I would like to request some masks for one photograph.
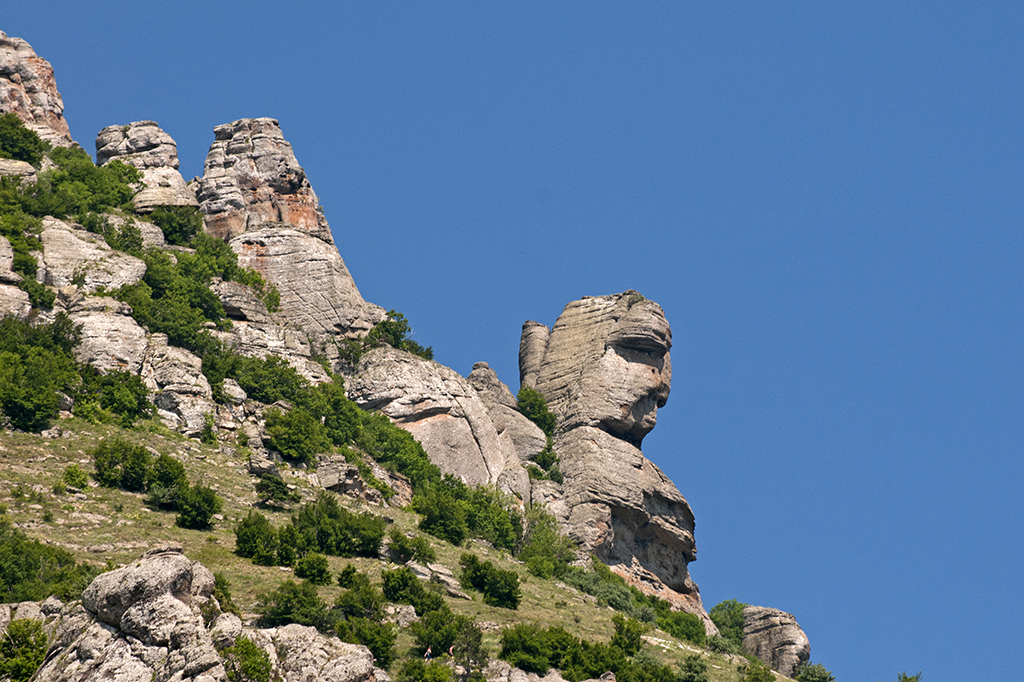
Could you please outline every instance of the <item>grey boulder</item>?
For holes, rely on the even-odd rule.
[[[809,660],[810,654],[809,639],[797,623],[793,615],[780,610],[757,606],[748,606],[743,609],[743,645],[745,650],[754,655],[774,670],[791,678],[800,664]]]

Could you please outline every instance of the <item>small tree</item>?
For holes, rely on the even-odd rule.
[[[549,438],[553,437],[556,424],[556,417],[548,408],[544,396],[537,390],[524,386],[519,390],[517,397],[519,411],[531,421],[535,423]]]
[[[43,625],[40,621],[17,619],[9,623],[4,634],[0,639],[0,677],[7,677],[13,682],[23,682],[28,681],[44,661],[47,648],[47,637],[43,630]]]
[[[615,631],[611,641],[611,646],[618,648],[628,656],[635,656],[642,647],[642,636],[646,629],[642,623],[631,618],[627,618],[617,612],[612,618]]]
[[[326,605],[318,596],[316,586],[306,582],[299,584],[289,580],[284,582],[274,591],[261,596],[256,606],[260,627],[274,627],[291,623],[315,627],[322,632],[328,633],[333,630],[334,620],[329,613]]]
[[[695,654],[686,657],[680,666],[680,674],[678,682],[710,682],[709,670],[709,666],[706,660],[699,654]]]
[[[194,486],[187,489],[181,497],[180,510],[175,522],[180,527],[189,529],[204,530],[211,527],[214,515],[220,513],[222,506],[222,501],[211,488],[203,486]]]
[[[835,682],[835,676],[821,664],[812,664],[809,660],[797,667],[793,678],[799,682]]]
[[[146,490],[151,460],[149,453],[143,446],[134,444],[120,437],[116,437],[102,441],[93,452],[96,480],[102,485],[108,487],[118,487],[126,490],[140,492]]]
[[[745,666],[744,676],[741,682],[774,682],[775,678],[770,668],[759,660],[753,659],[750,663]]]
[[[327,585],[331,583],[331,576],[327,558],[319,553],[311,552],[297,560],[295,567],[295,576],[302,578],[315,585]]]

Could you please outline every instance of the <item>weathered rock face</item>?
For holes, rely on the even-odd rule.
[[[137,211],[148,212],[159,206],[198,205],[197,199],[180,174],[176,142],[153,121],[138,121],[122,126],[109,126],[100,131],[96,139],[97,164],[103,165],[113,159],[118,159],[139,169],[142,173],[146,187],[132,199]]]
[[[69,146],[73,144],[68,126],[63,114],[64,107],[62,99],[57,89],[53,69],[49,62],[38,56],[27,42],[19,38],[9,37],[0,31],[0,113],[14,113],[41,138],[57,146]]]
[[[271,678],[291,682],[378,682],[372,655],[365,647],[322,636],[313,628],[295,625],[263,630],[245,630],[237,616],[220,612],[220,606],[213,597],[214,575],[199,563],[189,561],[175,545],[148,551],[137,563],[98,576],[84,592],[81,603],[62,608],[58,619],[46,626],[52,633],[46,661],[33,679],[48,682],[81,682],[106,678],[120,682],[150,682],[157,679],[202,682],[226,682],[228,677],[217,649],[231,646],[243,635],[265,651],[272,663]],[[46,617],[46,610],[31,603],[40,618]],[[203,613],[214,615],[208,629],[204,622]],[[17,617],[24,617],[19,604]]]
[[[695,559],[694,518],[689,505],[672,482],[642,454],[638,445],[655,424],[657,408],[665,404],[669,393],[671,333],[660,306],[631,291],[616,295],[585,298],[568,304],[551,331],[534,321],[524,324],[520,350],[521,382],[542,392],[559,422],[554,446],[561,460],[566,527],[570,535],[634,584],[702,617],[709,632],[717,631],[702,607],[697,586],[689,577],[687,564]],[[547,491],[546,496],[557,502],[557,492]]]
[[[470,383],[454,371],[437,363],[386,346],[368,351],[361,359],[353,376],[346,379],[346,390],[350,398],[365,410],[379,410],[420,441],[430,458],[444,472],[463,478],[467,484],[496,483],[504,481],[503,474],[508,466],[519,468],[519,459],[509,440],[501,441],[482,402]]]
[[[788,677],[792,677],[797,667],[810,659],[810,646],[808,638],[791,614],[775,609],[757,606],[748,606],[743,609],[744,622],[743,629],[743,647],[774,670]]]
[[[267,222],[283,223],[333,245],[330,229],[304,171],[295,158],[291,145],[285,140],[276,120],[268,118],[238,120],[215,128],[215,141],[211,146],[197,193],[209,233],[227,240]]]
[[[506,436],[510,438],[519,457],[522,462],[530,461],[545,448],[547,440],[544,432],[519,411],[517,401],[506,384],[500,381],[494,371],[484,362],[477,362],[467,378],[482,401],[491,419],[500,438]]]
[[[143,261],[110,248],[102,236],[79,229],[75,229],[71,224],[46,216],[40,236],[43,244],[37,279],[50,286],[60,288],[75,284],[90,294],[100,288],[113,289],[140,281],[147,268]]]
[[[281,296],[280,312],[276,315],[283,323],[301,328],[308,333],[351,336],[365,333],[387,316],[384,309],[363,300],[333,241],[327,241],[295,229],[290,224],[268,224],[255,225],[251,230],[231,239],[230,244],[239,257],[239,265],[260,271],[264,278],[276,286]]]
[[[129,305],[108,297],[87,297],[74,285],[61,290],[58,300],[59,307],[67,312],[72,321],[81,326],[81,342],[75,349],[76,358],[80,361],[94,366],[103,372],[118,370],[138,374],[141,369],[149,343],[148,334],[130,315],[131,310]]]

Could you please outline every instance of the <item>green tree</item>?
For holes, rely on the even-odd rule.
[[[0,114],[0,158],[7,158],[26,162],[38,168],[45,153],[49,149],[50,145],[40,139],[36,133],[26,128],[18,116],[13,113]]]
[[[180,508],[182,499],[190,486],[184,466],[180,461],[166,454],[162,454],[156,458],[148,472],[147,479],[147,487],[149,491],[148,501],[153,505],[165,509],[176,510]]]
[[[306,582],[299,584],[289,580],[283,582],[277,589],[260,597],[256,607],[259,617],[258,621],[261,627],[275,627],[292,623],[314,627],[325,633],[330,633],[333,629],[335,620],[328,611],[326,604],[319,598],[316,586]]]
[[[742,649],[743,635],[743,610],[747,605],[731,598],[715,605],[709,612],[709,616],[718,628],[722,637],[729,640]]]
[[[43,630],[43,622],[17,618],[9,623],[4,634],[0,639],[0,677],[5,677],[14,682],[24,682],[30,679],[44,661],[47,648],[47,638]]]
[[[394,624],[378,622],[364,618],[355,617],[336,623],[336,634],[342,641],[365,645],[374,656],[375,664],[379,667],[386,668],[391,665],[395,657],[395,644],[397,637],[397,632]]]
[[[233,682],[270,682],[272,667],[269,654],[245,636],[240,636],[236,640],[234,645],[220,653],[229,679]]]
[[[223,505],[222,501],[211,488],[203,486],[191,486],[184,491],[180,498],[179,512],[175,522],[179,527],[190,529],[203,530],[211,528],[214,515],[220,513]]]
[[[325,426],[305,409],[295,408],[285,413],[275,409],[268,409],[265,413],[267,433],[271,436],[271,446],[287,459],[302,463],[310,463],[316,454],[330,452],[332,445]]]
[[[523,545],[516,556],[525,563],[529,572],[541,578],[563,577],[571,561],[575,559],[576,546],[571,540],[560,532],[556,519],[542,505],[528,505],[526,512],[526,528],[523,539]]]
[[[556,417],[548,408],[544,396],[537,390],[524,386],[518,391],[517,398],[519,411],[531,421],[535,423],[549,438],[553,437],[556,424]]]
[[[161,229],[167,242],[173,245],[186,246],[190,244],[194,237],[203,229],[203,219],[202,214],[197,208],[190,206],[167,206],[155,208],[147,218]]]
[[[744,676],[741,682],[774,682],[775,678],[770,668],[759,660],[754,659],[745,666]]]
[[[102,485],[108,487],[118,487],[126,490],[140,492],[145,491],[150,475],[151,458],[144,446],[134,444],[121,437],[114,437],[102,441],[93,451],[96,480]]]
[[[252,559],[255,564],[268,566],[275,564],[277,559],[278,545],[278,535],[274,528],[266,517],[255,511],[249,511],[247,515],[237,523],[235,528],[236,544],[236,553],[240,556]]]
[[[811,663],[810,661],[805,661],[795,670],[794,679],[798,682],[835,682],[835,678],[831,672],[826,669],[823,665]]]
[[[321,554],[314,552],[310,552],[296,561],[295,566],[295,573],[296,577],[302,578],[315,585],[327,585],[331,583],[331,576],[327,558]]]
[[[680,671],[679,682],[710,682],[709,670],[709,666],[704,657],[699,654],[693,654],[685,658],[680,666]]]
[[[641,650],[643,642],[642,637],[646,629],[642,623],[633,619],[625,617],[617,612],[612,619],[615,631],[611,640],[611,646],[618,648],[628,656],[633,656]]]

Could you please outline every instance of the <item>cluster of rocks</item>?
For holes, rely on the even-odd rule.
[[[226,331],[210,328],[215,337],[244,356],[281,356],[313,384],[331,379],[320,363],[324,358],[345,375],[347,395],[363,409],[380,411],[419,440],[435,465],[471,484],[492,484],[514,494],[523,504],[544,504],[585,553],[592,553],[634,585],[702,618],[709,633],[718,631],[705,612],[687,565],[696,559],[693,511],[675,485],[639,450],[670,393],[672,332],[660,306],[634,291],[570,301],[551,328],[531,320],[523,325],[519,356],[521,384],[541,392],[559,421],[554,441],[564,481],[531,480],[525,468],[548,444],[545,434],[519,412],[515,396],[486,363],[477,363],[468,377],[432,361],[386,346],[364,353],[354,368],[339,360],[338,342],[361,336],[387,317],[384,309],[363,299],[339,252],[312,186],[275,119],[257,117],[216,126],[202,177],[186,183],[179,172],[176,143],[153,120],[105,127],[95,141],[99,164],[120,160],[141,169],[144,186],[133,201],[142,214],[163,206],[195,206],[203,214],[206,232],[227,241],[243,266],[257,270],[280,294],[280,308],[270,311],[256,291],[234,282],[215,281],[211,286],[232,323]],[[250,472],[276,474],[279,462],[261,425],[265,406],[250,400],[235,382],[224,382],[225,403],[216,403],[197,356],[138,326],[129,307],[106,294],[143,278],[145,262],[110,248],[101,237],[63,220],[44,219],[36,279],[57,291],[56,305],[42,320],[64,311],[83,329],[77,358],[103,371],[124,370],[142,377],[163,420],[185,434],[199,435],[211,416],[217,429],[245,434],[251,447]],[[0,112],[12,112],[54,144],[72,144],[51,67],[23,41],[0,33]],[[91,641],[123,633],[164,651],[183,639],[146,616],[139,621],[125,609],[94,606]],[[329,489],[381,502],[352,466],[325,455],[311,479]],[[19,287],[10,244],[0,236],[0,310],[23,317],[30,313],[29,297]],[[779,630],[751,624],[752,649],[781,670],[800,657],[799,637],[786,635],[762,645],[757,632]],[[224,673],[215,666],[205,669],[206,640],[191,630],[198,658],[173,662],[194,679]],[[185,619],[193,601],[209,598],[169,587],[159,601]],[[126,643],[117,656],[133,665],[171,665],[168,654],[139,653]],[[166,247],[160,228],[135,217],[147,245]],[[408,500],[409,484],[381,469],[374,474],[400,491],[398,504]],[[0,164],[0,172],[31,179],[36,169]],[[81,644],[79,666],[108,665],[90,658],[94,645]],[[167,551],[146,560],[185,565],[181,556]],[[298,637],[293,630],[256,637]],[[106,219],[120,225],[127,217],[109,214]]]
[[[291,682],[388,682],[387,673],[374,667],[374,658],[366,647],[323,636],[313,628],[293,624],[277,628],[257,629],[244,627],[239,617],[224,611],[214,595],[215,576],[199,563],[188,560],[179,546],[167,545],[149,551],[133,564],[99,575],[83,593],[81,601],[65,605],[53,597],[39,604],[0,605],[0,633],[12,619],[42,620],[49,643],[45,661],[33,678],[39,682],[78,682],[94,679],[110,679],[122,682],[149,682],[153,680],[225,682],[229,679],[222,655],[243,636],[265,652],[271,664],[271,678]]]

